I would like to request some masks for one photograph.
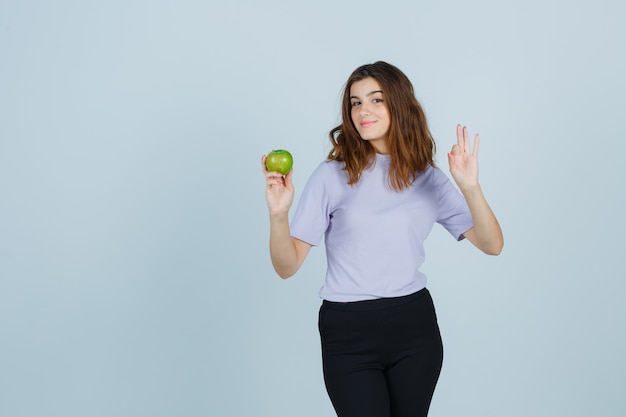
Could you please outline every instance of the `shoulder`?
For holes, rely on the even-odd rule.
[[[339,161],[327,159],[320,163],[320,166],[324,166],[328,169],[334,171],[343,171],[344,167],[344,163]]]
[[[346,182],[342,177],[342,164],[326,160],[318,164],[309,177],[304,187],[300,198],[299,209],[306,206],[317,207],[321,204],[329,207],[336,200],[337,196],[341,194],[343,187],[342,183]]]
[[[317,166],[311,175],[311,180],[329,180],[333,178],[338,178],[344,175],[343,172],[343,163],[341,162],[330,160],[324,160]]]
[[[338,189],[342,188],[342,184],[347,182],[345,170],[343,172],[343,163],[327,160],[320,162],[310,175],[305,185],[304,192],[318,192],[327,193],[333,193]]]
[[[431,190],[439,197],[449,191],[454,186],[448,176],[443,170],[436,166],[431,166],[429,165],[420,175],[417,180],[416,183]]]
[[[446,173],[440,168],[435,166],[429,166],[424,173],[428,175],[428,177],[435,185],[439,185],[444,184],[450,182],[450,180]]]

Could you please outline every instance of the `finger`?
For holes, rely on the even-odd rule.
[[[284,178],[280,177],[268,177],[266,184],[267,189],[271,189],[274,187],[281,187],[285,186],[285,182]]]
[[[458,155],[460,151],[460,146],[458,144],[454,144],[451,149],[450,154],[452,156]]]
[[[291,169],[289,173],[284,177],[286,187],[291,189],[293,185],[292,179],[293,173],[293,169]]]
[[[278,183],[282,183],[284,178],[283,175],[277,172],[268,172],[266,176],[267,181],[269,182]]]
[[[463,152],[470,154],[470,143],[468,137],[468,131],[466,126],[464,126],[463,129]]]
[[[459,124],[457,124],[456,134],[457,136],[457,143],[459,146],[463,146],[463,137],[462,126]]]
[[[474,140],[474,146],[473,150],[472,155],[477,158],[478,157],[478,153],[480,140],[479,134],[476,134]]]

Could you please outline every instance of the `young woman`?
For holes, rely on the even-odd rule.
[[[466,238],[486,254],[498,255],[504,245],[501,229],[482,192],[478,179],[478,134],[471,149],[467,129],[457,125],[457,141],[448,155],[450,171],[458,189],[434,163],[435,144],[410,80],[395,66],[381,61],[356,68],[346,83],[342,104],[342,123],[330,131],[332,148],[327,160],[320,164],[306,183],[290,226],[288,216],[294,195],[291,172],[285,176],[265,169],[265,156],[260,159],[266,179],[266,196],[270,217],[270,256],[278,276],[286,279],[296,273],[312,247],[318,245],[324,236],[328,266],[325,283],[319,293],[323,300],[319,315],[324,377],[328,394],[339,417],[409,417],[426,416],[441,368],[443,352],[434,306],[426,285],[426,277],[419,269],[424,260],[424,241],[435,223],[439,223],[458,240]]]

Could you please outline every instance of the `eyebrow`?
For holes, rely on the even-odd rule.
[[[367,94],[366,93],[366,97],[368,97],[374,94],[379,93],[383,94],[383,91],[381,90],[374,90]],[[357,99],[360,97],[352,95],[354,96],[350,96],[350,99]]]

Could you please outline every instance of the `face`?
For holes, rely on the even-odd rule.
[[[376,80],[372,78],[366,78],[352,84],[350,89],[351,117],[355,127],[363,140],[368,141],[378,153],[388,153],[387,148],[387,135],[390,125],[390,117],[384,94]]]

